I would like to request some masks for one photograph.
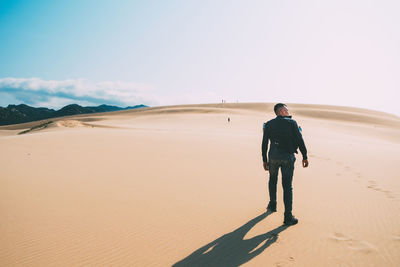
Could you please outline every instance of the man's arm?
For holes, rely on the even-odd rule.
[[[267,128],[267,123],[264,123],[263,132],[262,147],[261,151],[262,149],[263,166],[265,170],[269,170],[268,165],[267,153],[268,147],[268,142],[269,138]]]
[[[303,167],[308,167],[308,163],[307,150],[301,133],[297,124],[297,122],[294,122],[295,129],[294,130],[294,131],[296,142],[300,150],[303,157],[302,163]]]

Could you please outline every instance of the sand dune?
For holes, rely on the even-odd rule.
[[[282,189],[278,186],[278,213],[265,214],[267,201],[267,174],[262,167],[261,151],[262,123],[273,117],[272,103],[225,103],[221,104],[187,105],[149,108],[108,113],[74,116],[10,126],[0,126],[1,167],[0,172],[0,266],[172,266],[255,266],[400,266],[400,182],[399,178],[400,118],[391,114],[355,108],[312,105],[289,104],[292,114],[302,128],[305,141],[309,151],[310,167],[303,170],[297,159],[294,181],[294,214],[301,220],[297,226],[282,227],[283,214]]]

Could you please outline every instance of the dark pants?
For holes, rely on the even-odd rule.
[[[292,189],[292,182],[293,178],[295,157],[293,155],[293,158],[289,160],[270,159],[269,164],[269,171],[270,175],[269,180],[269,188],[270,202],[276,203],[277,181],[279,168],[281,169],[282,177],[283,196],[285,207],[285,216],[290,216],[292,213],[292,200],[293,196]]]

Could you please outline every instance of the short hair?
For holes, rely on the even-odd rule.
[[[280,109],[285,106],[286,106],[286,104],[280,103],[276,104],[274,107],[274,111],[276,115],[278,115],[279,109]]]

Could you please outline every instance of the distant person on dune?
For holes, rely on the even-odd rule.
[[[291,118],[287,105],[279,103],[274,106],[274,111],[277,117],[264,124],[263,131],[262,149],[263,165],[264,169],[269,172],[269,192],[270,200],[267,209],[272,212],[276,212],[277,202],[276,203],[277,182],[279,167],[281,170],[282,176],[283,196],[285,208],[284,219],[284,225],[293,225],[298,223],[298,219],[292,215],[292,200],[293,196],[292,189],[292,184],[294,169],[294,164],[296,159],[294,153],[297,153],[297,148],[299,148],[303,157],[302,164],[303,168],[308,167],[307,150],[299,127],[298,126],[296,121]],[[270,141],[270,148],[267,158],[267,154],[269,139]]]

